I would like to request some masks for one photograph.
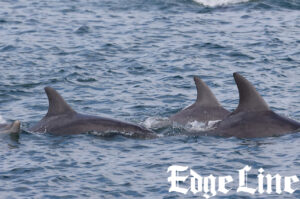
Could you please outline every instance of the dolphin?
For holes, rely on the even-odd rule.
[[[290,133],[300,131],[300,123],[291,119],[281,116],[272,111],[269,107],[265,101],[256,90],[254,86],[240,74],[234,73],[233,75],[239,91],[239,104],[237,108],[227,117],[221,121],[215,124],[213,131],[205,134],[208,134],[227,137],[250,138],[265,137],[274,136],[278,136]]]
[[[223,120],[230,112],[221,106],[220,104],[210,89],[199,77],[195,76],[194,75],[194,80],[196,85],[197,91],[197,98],[196,102],[186,108],[171,116],[170,119],[173,122],[175,122],[181,125],[185,125],[190,122],[194,122],[194,121],[207,123],[209,121]]]
[[[20,121],[17,120],[11,123],[8,123],[0,124],[0,131],[1,135],[3,133],[19,133],[20,131],[20,125],[21,125]]]
[[[106,132],[121,133],[122,135],[134,138],[156,138],[157,134],[143,127],[129,123],[113,119],[103,117],[80,114],[75,111],[69,106],[58,92],[54,89],[50,87],[45,87],[45,91],[47,95],[49,103],[48,111],[46,115],[36,124],[29,129],[29,131],[34,132],[47,132],[56,135],[67,135],[84,133],[93,131],[100,132]]]

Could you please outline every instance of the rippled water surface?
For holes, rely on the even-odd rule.
[[[43,88],[50,85],[58,90],[72,107],[78,112],[109,117],[153,127],[157,133],[170,135],[177,134],[179,130],[174,128],[155,129],[155,122],[172,115],[193,102],[197,96],[192,76],[198,75],[210,86],[222,104],[229,110],[234,110],[238,102],[238,92],[232,77],[232,72],[239,72],[252,82],[274,111],[278,113],[300,121],[300,0],[257,0],[253,1],[237,0],[156,0],[152,1],[142,0],[87,0],[39,1],[25,0],[9,1],[0,1],[0,122],[21,119],[23,132],[19,135],[0,135],[0,198],[184,198],[203,198],[203,194],[191,194],[169,193],[170,183],[166,180],[170,175],[166,170],[172,165],[188,166],[203,176],[211,174],[217,176],[232,175],[235,181],[230,184],[231,190],[226,196],[230,198],[251,198],[255,196],[235,192],[238,186],[237,171],[247,165],[252,166],[248,181],[254,188],[257,184],[256,176],[258,168],[263,167],[266,173],[279,174],[283,176],[300,175],[300,134],[294,134],[278,137],[248,140],[232,138],[168,136],[152,140],[136,140],[119,136],[104,138],[96,135],[56,136],[28,133],[26,129],[42,118],[47,111],[48,103]],[[300,190],[292,194],[256,194],[255,198],[300,198]],[[225,198],[224,194],[219,194],[213,198]],[[300,183],[295,183],[294,188],[300,189]]]

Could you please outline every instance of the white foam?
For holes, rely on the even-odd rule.
[[[206,123],[202,122],[194,121],[192,122],[188,122],[184,127],[186,130],[191,131],[202,131],[206,129]]]
[[[150,117],[148,118],[141,124],[145,127],[149,129],[157,129],[166,127],[171,125],[171,120],[170,122],[169,118],[163,117]]]
[[[0,124],[5,123],[6,123],[6,121],[0,114]]]
[[[251,1],[249,0],[194,0],[194,2],[201,4],[208,7],[212,7],[223,6],[231,4],[241,3]]]
[[[214,124],[215,124],[220,121],[218,120],[214,120],[216,121],[211,121],[205,122],[207,123],[195,121],[187,123],[184,127],[186,130],[191,131],[203,131],[208,130],[213,128]]]

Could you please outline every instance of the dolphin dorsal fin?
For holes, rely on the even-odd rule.
[[[46,115],[46,117],[49,116],[53,116],[68,113],[76,113],[65,101],[59,93],[54,89],[50,87],[46,87],[44,88],[48,98],[49,104],[48,111]]]
[[[194,75],[194,80],[196,85],[197,91],[197,97],[196,104],[198,104],[213,107],[217,106],[221,106],[220,104],[210,89],[199,77],[195,76]]]
[[[235,113],[245,111],[263,111],[270,110],[270,109],[266,102],[256,90],[254,86],[246,79],[241,75],[237,73],[234,73],[233,75],[239,91],[239,104],[236,110],[234,111]]]

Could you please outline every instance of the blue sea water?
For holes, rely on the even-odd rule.
[[[294,188],[298,190],[292,194],[243,194],[235,192],[238,186],[237,171],[247,165],[252,167],[249,183],[253,187],[257,186],[257,170],[262,167],[267,173],[285,176],[300,175],[300,134],[258,139],[245,139],[208,137],[166,136],[151,140],[136,140],[119,136],[107,138],[88,134],[69,136],[54,136],[27,132],[28,127],[41,119],[47,111],[48,103],[43,88],[50,85],[59,91],[66,100],[77,112],[105,116],[152,127],[157,133],[173,135],[179,130],[171,127],[160,129],[155,128],[155,122],[171,115],[194,102],[197,93],[192,77],[197,74],[208,84],[224,107],[233,111],[238,103],[238,92],[232,76],[232,72],[239,72],[252,82],[273,110],[280,114],[300,121],[300,0],[294,0],[163,0],[88,0],[64,0],[44,1],[22,0],[0,0],[0,121],[21,120],[23,131],[18,135],[0,135],[0,198],[166,198],[204,198],[202,193],[194,195],[190,192],[186,195],[169,191],[170,184],[167,180],[170,175],[167,170],[170,165],[188,166],[203,176],[211,175],[218,176],[232,175],[235,181],[229,185],[232,189],[227,195],[219,194],[212,198],[300,198],[300,183],[295,183]]]

